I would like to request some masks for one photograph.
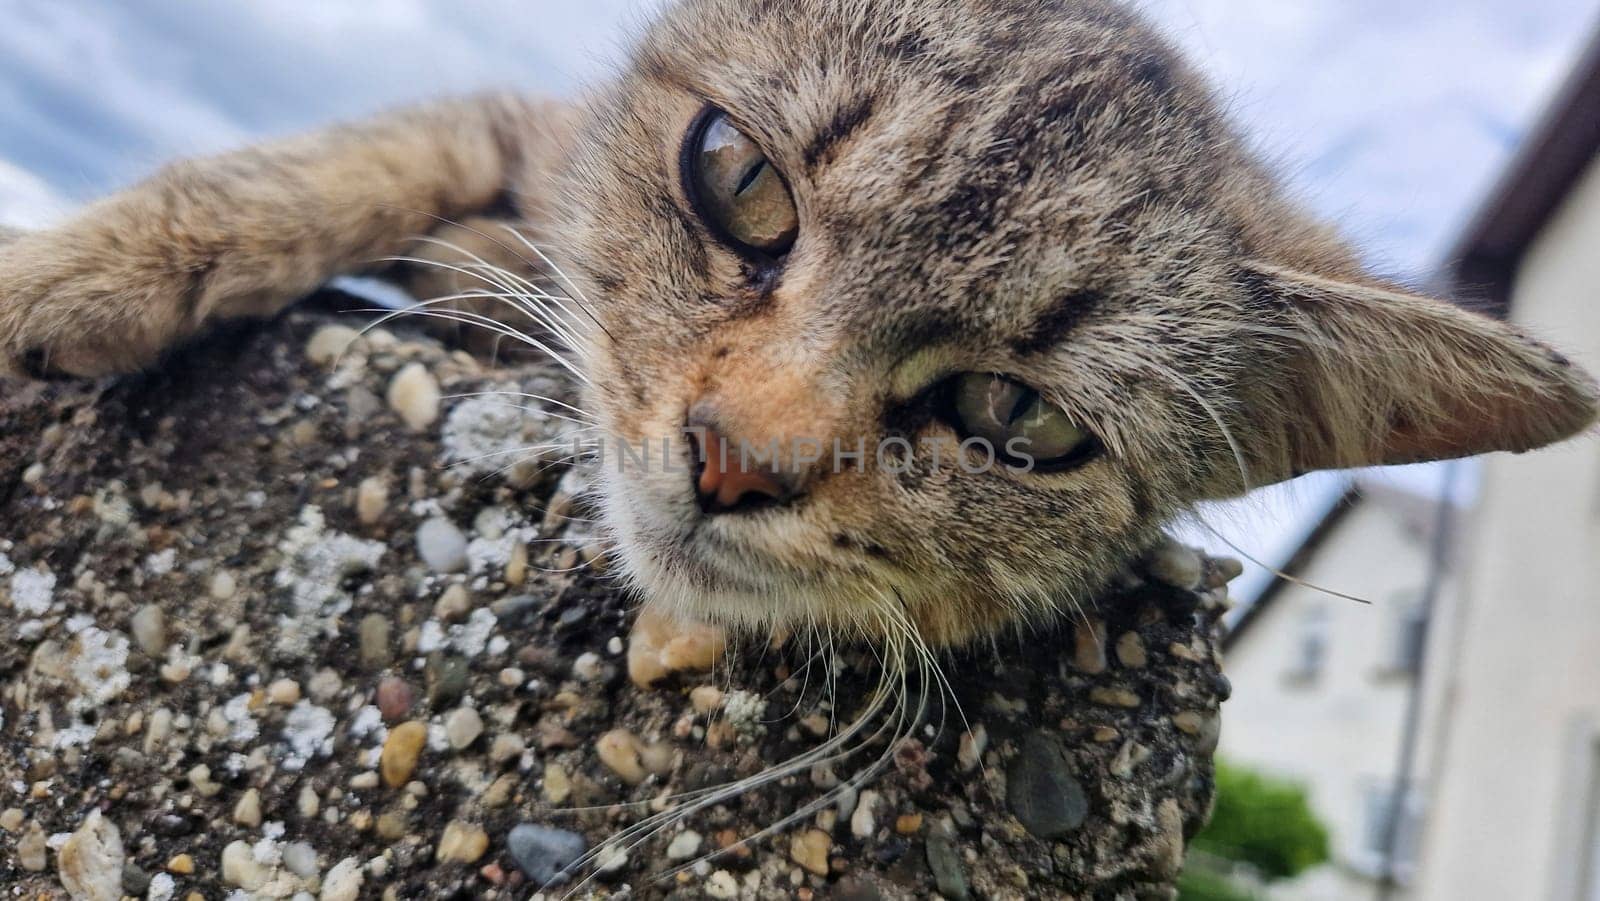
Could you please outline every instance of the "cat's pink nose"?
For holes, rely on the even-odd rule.
[[[781,478],[782,474],[763,469],[759,462],[747,460],[741,449],[711,426],[699,426],[704,439],[697,449],[702,465],[695,484],[702,509],[710,513],[725,513],[756,508],[784,500],[790,493]]]

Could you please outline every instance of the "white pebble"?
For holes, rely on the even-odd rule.
[[[602,676],[603,670],[600,657],[592,652],[585,652],[577,657],[573,666],[573,672],[579,678],[585,681],[596,681]]]
[[[357,901],[364,880],[361,862],[353,857],[342,859],[329,871],[323,885],[320,895],[320,901]]]
[[[137,645],[148,657],[157,658],[164,654],[167,644],[166,622],[164,612],[158,605],[150,604],[142,607],[135,613],[130,622],[130,629]]]
[[[334,363],[360,335],[355,329],[341,325],[334,324],[324,326],[314,333],[306,346],[305,353],[308,360],[317,365],[328,365]]]
[[[468,561],[466,536],[449,520],[439,516],[424,521],[417,531],[417,543],[418,553],[429,568],[438,573],[458,572],[465,569]]]
[[[445,719],[445,730],[450,746],[457,751],[463,750],[472,744],[484,731],[484,723],[479,713],[470,707],[461,707],[452,711]]]
[[[387,507],[389,492],[387,480],[379,477],[369,477],[360,482],[357,489],[356,508],[358,519],[364,525],[374,525],[381,520]]]
[[[401,418],[412,432],[422,432],[438,419],[441,396],[438,382],[429,370],[421,363],[413,362],[400,370],[391,381],[387,393],[388,404]]]
[[[693,830],[687,830],[677,835],[670,843],[666,852],[669,859],[676,861],[684,861],[694,857],[699,851],[702,841],[701,835]]]

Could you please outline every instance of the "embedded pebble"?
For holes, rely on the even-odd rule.
[[[430,569],[438,573],[454,573],[466,569],[468,562],[468,541],[460,529],[450,520],[440,517],[435,517],[424,521],[417,531],[416,540],[419,556]]]
[[[507,847],[514,861],[536,888],[552,882],[588,851],[587,842],[582,836],[572,832],[524,822],[513,828],[507,837]]]
[[[374,613],[363,616],[358,628],[359,661],[366,670],[379,670],[388,666],[392,661],[390,646],[391,622],[385,615]]]
[[[1030,833],[1041,839],[1057,839],[1071,833],[1082,825],[1088,814],[1087,797],[1081,785],[1071,772],[1065,751],[1054,737],[1042,731],[1033,731],[1026,736],[1007,770],[1006,800],[1010,810]]]
[[[362,480],[357,486],[356,499],[356,509],[358,520],[364,525],[371,526],[381,521],[387,508],[389,493],[388,480],[380,477],[369,477]]]
[[[739,884],[735,877],[728,870],[717,870],[712,873],[705,886],[706,894],[715,899],[736,899],[739,895]]]
[[[484,731],[484,724],[480,714],[472,708],[462,707],[449,712],[445,720],[445,729],[448,741],[452,749],[460,751],[471,745]]]
[[[709,671],[726,650],[726,636],[722,629],[710,625],[680,623],[648,607],[638,615],[629,637],[627,657],[629,677],[640,688],[649,688],[672,673]]]
[[[958,745],[957,756],[958,765],[963,772],[969,772],[976,769],[979,765],[989,742],[986,728],[981,723],[961,735]]]
[[[190,875],[194,873],[195,867],[192,856],[186,853],[181,853],[171,858],[165,867],[168,872],[178,875]]]
[[[260,791],[252,787],[244,793],[236,804],[232,814],[232,819],[236,824],[250,828],[260,827],[262,819]]]
[[[409,713],[414,702],[414,691],[411,686],[405,679],[398,677],[386,677],[380,681],[375,693],[375,702],[384,721],[392,723],[402,720]]]
[[[1139,695],[1126,688],[1101,686],[1090,690],[1089,699],[1094,703],[1104,706],[1131,709],[1139,707],[1142,701]]]
[[[484,855],[489,845],[489,837],[481,826],[453,819],[446,826],[436,848],[435,859],[443,863],[474,863]]]
[[[1197,552],[1177,542],[1168,539],[1155,549],[1146,562],[1147,570],[1151,576],[1164,583],[1181,589],[1192,590],[1200,587],[1204,574],[1203,560]]]
[[[1148,663],[1148,655],[1143,640],[1139,633],[1130,631],[1123,634],[1118,640],[1116,646],[1117,658],[1122,665],[1129,668],[1142,668]]]
[[[544,771],[542,792],[545,799],[553,804],[559,805],[564,803],[571,794],[571,785],[569,777],[565,769],[555,762],[546,763]]]
[[[971,896],[960,855],[952,838],[942,830],[935,830],[928,838],[926,845],[926,858],[940,895],[949,901],[964,901]]]
[[[305,842],[292,842],[285,845],[282,852],[283,863],[290,872],[302,878],[310,878],[318,873],[318,860],[316,850],[309,844]]]
[[[301,687],[297,681],[290,679],[278,679],[269,685],[266,692],[268,700],[278,706],[292,707],[301,700]]]
[[[227,600],[232,598],[237,588],[236,578],[228,570],[219,570],[213,576],[209,586],[209,592],[215,600]]]
[[[667,858],[674,861],[685,861],[694,857],[698,854],[702,841],[702,837],[699,833],[692,830],[687,830],[675,836],[666,849]]]
[[[384,783],[391,788],[397,788],[406,784],[414,773],[427,738],[427,725],[419,721],[409,721],[393,727],[383,745],[380,760],[380,769]]]
[[[521,756],[526,748],[526,743],[522,737],[514,733],[506,733],[497,736],[490,744],[489,757],[492,762],[502,764]]]
[[[143,653],[152,658],[160,658],[164,653],[168,643],[165,612],[161,607],[154,604],[142,606],[130,620],[130,630],[136,644]]]
[[[713,685],[703,685],[695,687],[690,693],[690,700],[693,710],[698,714],[707,715],[721,708],[724,700],[724,694],[721,689]]]
[[[77,901],[119,901],[123,894],[122,879],[125,857],[120,831],[97,810],[92,810],[72,836],[57,850],[58,876],[70,896]]]
[[[454,622],[465,618],[472,608],[471,597],[466,587],[460,584],[453,584],[442,593],[434,608],[434,617],[444,622]]]
[[[386,396],[389,407],[398,414],[407,427],[414,432],[423,432],[438,419],[441,397],[439,385],[432,373],[421,363],[413,362],[401,369],[390,382]]]
[[[18,840],[16,846],[16,859],[25,871],[40,872],[48,866],[47,847],[47,835],[36,821],[29,824],[29,827]]]
[[[248,842],[237,840],[225,846],[221,858],[221,874],[225,883],[248,891],[254,891],[263,887],[271,876],[270,871],[255,859],[252,847]]]
[[[576,677],[584,681],[596,681],[600,679],[604,671],[601,659],[598,655],[592,652],[585,652],[577,657],[573,666],[573,672]]]
[[[425,670],[428,682],[427,693],[429,702],[436,710],[452,705],[464,695],[470,679],[470,670],[468,662],[458,655],[441,653],[430,654]]]
[[[336,324],[328,324],[318,329],[309,340],[305,349],[305,357],[315,365],[324,366],[335,363],[339,358],[360,336],[359,332],[350,327]]]
[[[789,846],[790,858],[806,870],[816,875],[825,876],[829,873],[828,855],[832,845],[831,836],[817,829],[809,829],[795,834],[792,838]]]
[[[637,785],[645,780],[647,773],[640,759],[641,745],[638,739],[630,732],[624,729],[616,729],[602,735],[597,742],[596,749],[601,762],[626,783],[630,785]]]
[[[876,830],[875,814],[880,798],[880,793],[872,789],[861,792],[855,809],[850,818],[850,826],[852,834],[858,838],[865,839],[870,838]]]
[[[355,901],[359,898],[364,879],[361,862],[353,856],[340,861],[331,868],[325,877],[318,901]]]

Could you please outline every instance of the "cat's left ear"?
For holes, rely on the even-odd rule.
[[[1255,460],[1276,480],[1313,470],[1417,462],[1461,457],[1494,451],[1524,452],[1573,436],[1595,423],[1600,396],[1593,378],[1559,354],[1504,323],[1439,300],[1372,283],[1356,283],[1259,264],[1250,270],[1252,301],[1273,311],[1272,318],[1293,336],[1287,372],[1273,373],[1282,381],[1266,388],[1275,401]]]

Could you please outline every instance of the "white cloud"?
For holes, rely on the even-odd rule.
[[[0,160],[0,226],[28,229],[39,228],[50,224],[66,211],[68,205],[42,180],[4,160]]]
[[[1447,243],[1511,153],[1518,138],[1574,60],[1600,9],[1597,0],[1410,0],[1401,4],[1380,0],[1146,0],[1141,5],[1219,81],[1233,109],[1271,158],[1281,161],[1292,183],[1318,211],[1337,219],[1378,265],[1408,275],[1420,275],[1436,264]]]

